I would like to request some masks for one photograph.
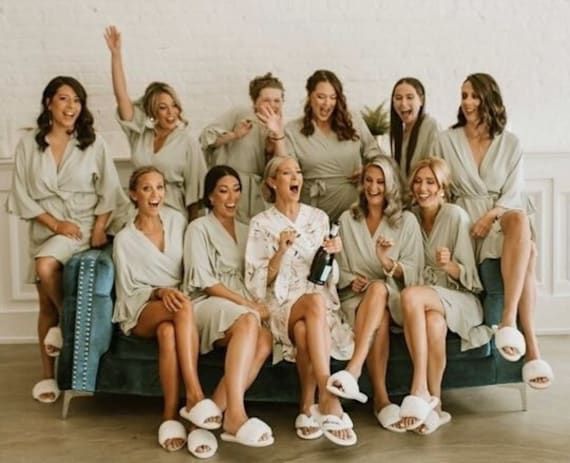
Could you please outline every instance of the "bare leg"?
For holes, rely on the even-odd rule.
[[[426,320],[428,347],[428,388],[431,394],[441,399],[441,388],[443,376],[446,365],[446,345],[447,325],[443,314],[437,311],[431,310],[426,313]]]
[[[40,257],[35,260],[36,272],[40,281],[39,285],[42,289],[44,293],[50,300],[52,304],[60,314],[63,308],[62,272],[63,265],[59,261],[52,257]]]
[[[374,411],[376,415],[383,407],[391,404],[386,385],[386,376],[389,354],[389,330],[390,318],[389,314],[385,312],[375,336],[367,358],[367,368],[368,374],[372,383],[374,402]]]
[[[300,320],[293,326],[293,338],[297,349],[296,362],[300,385],[300,413],[311,416],[310,408],[315,402],[315,396],[317,385],[308,351],[307,340],[307,332],[304,320]],[[313,434],[317,429],[312,427],[301,428],[301,432],[305,435]]]
[[[501,326],[516,326],[517,312],[522,293],[526,275],[528,271],[531,249],[531,236],[528,218],[524,212],[520,211],[508,211],[501,217],[501,227],[504,234],[504,239],[501,260],[501,270],[504,286],[504,296],[505,304],[502,316]]]
[[[357,309],[354,327],[355,343],[355,348],[354,353],[346,368],[357,380],[361,376],[362,368],[375,338],[377,332],[385,313],[386,304],[388,293],[386,286],[383,282],[375,281],[369,285]]]

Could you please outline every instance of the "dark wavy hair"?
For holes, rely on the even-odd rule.
[[[274,76],[270,72],[261,76],[257,76],[249,82],[249,94],[253,102],[255,102],[259,96],[262,90],[266,88],[272,88],[277,89],[281,91],[283,98],[285,92],[284,87],[282,83],[278,78]]]
[[[314,133],[315,129],[313,122],[313,113],[310,102],[310,96],[315,90],[318,84],[322,82],[327,82],[334,88],[336,95],[336,104],[331,117],[331,128],[336,135],[339,141],[343,141],[350,140],[354,141],[360,139],[353,125],[351,116],[347,108],[346,98],[343,92],[343,88],[341,83],[337,76],[331,71],[327,70],[316,70],[308,79],[306,84],[307,96],[307,100],[304,107],[303,127],[301,129],[301,133],[306,136],[310,136]]]
[[[202,200],[203,205],[210,210],[214,207],[213,206],[209,198],[209,197],[214,191],[219,180],[226,176],[231,176],[237,179],[241,192],[242,188],[242,183],[239,175],[237,171],[231,167],[226,165],[216,165],[209,170],[206,175],[204,185],[204,192]]]
[[[166,183],[164,173],[153,165],[146,165],[138,168],[133,171],[129,179],[128,188],[130,192],[135,192],[137,188],[139,180],[144,175],[151,173],[155,173],[160,174],[165,184],[164,186],[166,191]],[[136,206],[137,206],[136,202],[129,196],[130,201]]]
[[[492,139],[496,134],[500,134],[504,131],[507,121],[507,115],[505,106],[504,106],[500,89],[496,81],[491,75],[484,73],[475,73],[468,76],[463,83],[470,82],[473,87],[475,93],[480,100],[479,111],[480,120],[479,125],[484,124],[489,128],[489,134]],[[457,116],[457,122],[452,128],[462,127],[466,125],[466,120],[460,105]]]
[[[390,142],[394,157],[398,165],[401,165],[402,156],[405,156],[406,162],[406,174],[409,172],[411,159],[416,146],[420,128],[424,120],[425,96],[425,89],[421,81],[413,77],[405,77],[398,80],[393,87],[391,96],[390,119]],[[397,113],[393,102],[396,89],[400,84],[407,84],[412,86],[422,101],[422,104],[419,111],[417,119],[413,126],[407,148],[406,153],[402,153],[403,137],[404,131],[403,122]]]
[[[372,167],[380,168],[383,173],[385,184],[383,213],[391,227],[398,227],[400,223],[403,211],[404,204],[403,191],[403,183],[400,174],[400,170],[393,158],[385,155],[379,155],[373,159],[363,167],[359,185],[359,192],[358,201],[350,207],[352,218],[358,220],[369,215],[369,211],[368,202],[364,190],[364,180],[368,169]]]
[[[81,150],[85,150],[89,146],[94,143],[96,137],[93,125],[94,121],[93,117],[87,106],[87,94],[84,88],[79,81],[72,77],[66,76],[57,76],[50,81],[45,88],[42,95],[41,104],[42,110],[37,119],[38,132],[35,137],[36,142],[41,151],[45,151],[48,146],[46,139],[52,128],[52,119],[51,112],[48,107],[59,88],[65,85],[71,87],[78,97],[81,104],[81,111],[75,123],[74,130],[78,142],[78,146]]]

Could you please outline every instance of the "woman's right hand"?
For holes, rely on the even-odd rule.
[[[110,26],[105,29],[104,37],[111,54],[117,54],[121,52],[121,34],[115,26]]]
[[[166,308],[171,312],[176,312],[182,308],[184,304],[187,300],[187,297],[180,290],[173,288],[160,288],[157,292],[157,296],[163,303]]]
[[[297,232],[293,229],[285,229],[280,233],[279,238],[279,245],[278,252],[284,253],[293,245],[295,240],[297,237]]]
[[[82,239],[82,233],[79,226],[71,222],[65,221],[58,221],[54,231],[57,234],[65,236],[69,238],[78,240]]]
[[[246,136],[251,131],[253,126],[253,122],[251,120],[245,119],[236,124],[233,129],[233,132],[236,138],[236,139],[240,139]]]
[[[270,312],[269,309],[264,303],[257,301],[249,301],[249,304],[248,304],[251,309],[255,311],[259,314],[262,321],[268,320],[270,316]]]

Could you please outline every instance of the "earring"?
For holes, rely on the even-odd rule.
[[[53,117],[51,111],[48,111],[48,125],[51,127],[53,123]]]
[[[154,129],[155,127],[156,122],[154,118],[152,117],[148,117],[145,122],[145,126],[150,129]]]

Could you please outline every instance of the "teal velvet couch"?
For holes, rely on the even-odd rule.
[[[123,335],[117,327],[112,324],[114,268],[109,245],[105,250],[89,250],[76,255],[65,265],[63,278],[64,292],[64,309],[61,322],[64,343],[59,361],[57,378],[60,389],[64,391],[63,416],[67,416],[71,399],[76,396],[97,393],[132,394],[147,396],[162,396],[158,375],[156,341]],[[447,366],[443,381],[443,389],[512,383],[519,383],[524,410],[526,407],[526,391],[521,378],[522,360],[514,363],[505,361],[498,353],[492,341],[484,346],[465,352],[460,351],[460,338],[450,333],[447,339]],[[298,384],[295,364],[284,362],[274,365],[268,361],[247,393],[247,400],[274,402],[298,402]],[[412,365],[402,333],[391,333],[387,380],[389,392],[393,395],[403,395],[408,392],[411,380]],[[503,288],[498,260],[487,260],[480,266],[480,275],[486,290],[483,301],[486,324],[490,326],[499,322],[503,299]],[[218,350],[199,358],[199,373],[205,391],[211,391],[222,376],[224,351]],[[363,375],[360,382],[362,391],[370,395],[371,389],[367,376]],[[342,369],[343,363],[332,360],[332,371]]]

